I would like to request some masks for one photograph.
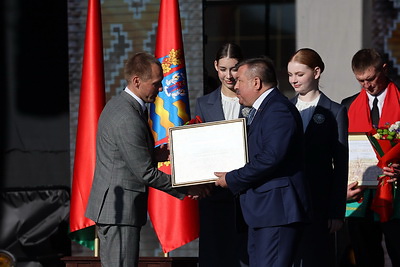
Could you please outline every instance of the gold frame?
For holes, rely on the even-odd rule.
[[[248,161],[246,122],[244,118],[220,121],[188,125],[169,128],[171,158],[171,168],[172,186],[175,187],[214,182],[217,178],[213,172],[227,172],[244,166]]]

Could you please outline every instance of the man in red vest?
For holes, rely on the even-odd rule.
[[[362,49],[353,56],[352,63],[352,70],[356,78],[362,87],[361,91],[357,94],[343,100],[342,104],[346,106],[348,110],[349,124],[349,133],[356,132],[368,132],[374,128],[382,127],[387,123],[393,124],[395,122],[400,120],[400,93],[398,88],[387,76],[388,66],[383,60],[381,55],[374,49]],[[388,222],[380,222],[378,214],[371,210],[371,202],[376,192],[376,189],[365,188],[357,186],[357,181],[348,185],[348,205],[351,205],[352,211],[347,213],[347,224],[352,248],[353,247],[357,266],[384,267],[384,254],[382,246],[382,237],[385,236],[385,244],[393,266],[400,266],[400,214],[399,210],[400,204],[400,192],[395,185],[396,196],[394,205],[395,213]],[[383,167],[383,173],[391,177],[390,182],[397,182],[400,173],[399,164],[394,164],[390,167]]]

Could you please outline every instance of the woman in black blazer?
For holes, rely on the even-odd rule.
[[[238,201],[228,189],[218,187],[213,190],[212,195],[199,201],[200,215],[199,258],[199,267],[242,267],[248,265],[247,246],[247,232],[239,228],[244,225]],[[217,52],[214,62],[214,67],[217,72],[220,83],[220,86],[210,93],[198,98],[196,103],[195,114],[201,118],[203,122],[211,122],[215,121],[236,119],[240,116],[241,107],[235,92],[234,87],[235,83],[233,75],[235,66],[242,58],[242,53],[240,47],[233,43],[224,43]]]
[[[311,224],[306,227],[302,239],[299,253],[294,266],[308,267],[313,266],[335,266],[334,233],[341,228],[344,218],[346,203],[346,196],[348,172],[348,121],[345,107],[331,100],[319,90],[319,81],[321,74],[324,70],[324,63],[317,52],[307,47],[299,50],[293,55],[288,64],[289,81],[297,94],[292,100],[301,114],[305,137],[305,173],[310,185],[313,211],[313,219]]]

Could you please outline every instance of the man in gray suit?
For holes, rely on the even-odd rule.
[[[170,176],[158,170],[156,166],[156,161],[167,160],[168,152],[165,146],[154,149],[154,141],[147,120],[147,112],[145,104],[155,102],[158,92],[162,91],[162,83],[163,75],[161,66],[157,59],[146,53],[138,53],[129,59],[125,66],[125,78],[128,84],[124,91],[110,100],[106,105],[99,119],[96,146],[96,165],[93,183],[86,212],[86,216],[97,223],[100,242],[100,255],[102,266],[114,267],[119,266],[138,266],[140,233],[141,227],[147,222],[147,208],[148,186],[154,187],[180,199],[184,198],[186,193],[193,196],[200,197],[205,193],[191,186],[188,191],[180,192],[171,187]]]

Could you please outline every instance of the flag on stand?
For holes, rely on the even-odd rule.
[[[88,0],[88,7],[82,71],[80,98],[76,143],[70,210],[70,238],[74,241],[89,248],[94,249],[94,222],[84,216],[89,196],[93,178],[95,166],[96,148],[96,135],[98,119],[105,104],[104,67],[103,58],[102,35],[101,9],[100,0]]]
[[[181,29],[178,0],[161,0],[157,34],[156,39],[156,50],[155,55],[162,64],[164,78],[162,82],[164,91],[160,92],[156,100],[150,107],[150,123],[154,136],[156,146],[164,143],[168,143],[168,131],[169,127],[184,125],[190,118],[189,104]],[[161,245],[165,254],[198,238],[199,232],[199,221],[198,206],[197,202],[187,197],[182,201],[156,189],[150,188],[149,195],[149,203],[148,207],[149,215]],[[164,172],[171,174],[169,162],[164,162],[159,164],[159,169]]]

